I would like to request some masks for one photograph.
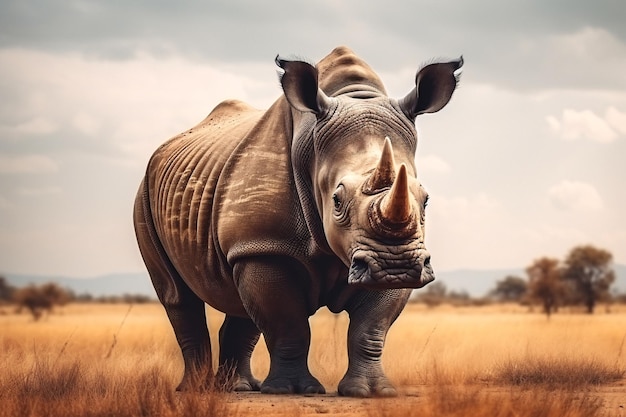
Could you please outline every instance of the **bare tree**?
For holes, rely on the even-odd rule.
[[[561,277],[561,271],[558,259],[544,257],[534,261],[526,270],[529,278],[529,294],[531,299],[541,302],[545,313],[549,319],[551,314],[556,311],[565,294],[565,286]]]
[[[615,279],[615,273],[612,267],[612,254],[604,249],[600,249],[590,245],[574,247],[570,252],[565,261],[565,266],[563,275],[566,280],[571,283],[577,301],[581,301],[585,306],[589,314],[593,313],[596,303],[603,300],[607,299],[610,295],[609,289]]]

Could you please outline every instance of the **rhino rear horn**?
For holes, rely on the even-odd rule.
[[[411,220],[412,210],[407,171],[405,164],[401,164],[396,178],[391,189],[388,193],[382,200],[380,204],[380,213],[383,221],[390,224],[402,225],[407,223]]]
[[[390,187],[393,183],[396,175],[395,170],[395,162],[393,154],[393,151],[390,139],[386,137],[382,152],[381,157],[375,169],[365,182],[363,188],[363,192],[366,194],[374,194],[385,188]]]

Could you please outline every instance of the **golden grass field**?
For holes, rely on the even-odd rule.
[[[346,345],[347,316],[332,314],[323,308],[311,320],[313,338],[309,360],[311,370],[327,388],[328,394],[320,396],[269,396],[256,393],[176,393],[174,389],[182,374],[182,359],[163,309],[159,304],[127,305],[94,305],[68,305],[36,323],[26,314],[16,315],[9,306],[0,308],[0,416],[237,416],[260,415],[300,416],[544,416],[626,416],[626,306],[614,306],[610,314],[600,307],[596,314],[560,313],[547,320],[543,314],[528,312],[527,308],[509,305],[460,308],[443,306],[430,309],[420,305],[408,305],[389,333],[383,359],[386,372],[399,389],[400,397],[392,399],[357,399],[337,397],[336,387],[347,366]],[[253,372],[261,379],[267,374],[269,363],[267,351],[262,339],[253,356]],[[209,324],[214,347],[222,317],[219,313],[209,309]]]

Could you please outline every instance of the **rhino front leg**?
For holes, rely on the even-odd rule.
[[[385,396],[396,396],[397,392],[384,373],[382,367],[381,358],[387,332],[404,307],[410,294],[410,290],[402,290],[369,291],[361,294],[358,300],[347,309],[350,316],[350,322],[348,332],[348,349],[349,363],[347,372],[340,382],[338,388],[338,395],[356,397]]]
[[[246,310],[264,336],[270,356],[270,369],[267,377],[261,386],[261,393],[278,394],[303,393],[308,394],[325,393],[325,389],[309,371],[307,362],[311,335],[308,320],[307,302],[305,297],[306,287],[303,268],[290,258],[277,256],[248,258],[237,263],[234,272],[240,295]]]
[[[219,333],[220,343],[220,351],[218,377],[222,382],[229,383],[230,387],[236,391],[259,391],[261,383],[252,374],[250,366],[250,361],[254,348],[260,337],[260,332],[257,327],[251,319],[232,316],[227,315],[221,328]],[[228,380],[234,378],[231,382]]]

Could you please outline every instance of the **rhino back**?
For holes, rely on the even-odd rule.
[[[232,281],[232,266],[241,257],[264,255],[296,255],[304,260],[307,234],[293,183],[289,151],[291,126],[284,100],[280,100],[266,112],[254,109],[239,101],[224,102],[214,109],[208,117],[195,127],[167,141],[155,152],[149,163],[147,177],[151,212],[157,234],[171,262],[190,288],[206,302],[223,311],[227,310],[237,296],[237,292]]]

